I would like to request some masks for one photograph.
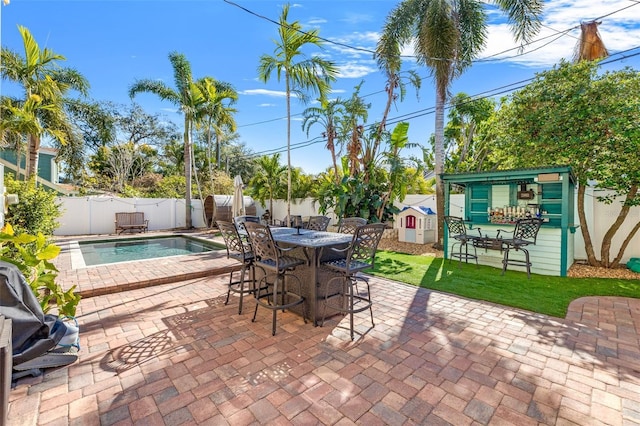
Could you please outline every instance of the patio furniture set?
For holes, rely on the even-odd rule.
[[[471,258],[478,264],[477,248],[488,250],[499,250],[504,253],[502,264],[502,274],[504,275],[508,265],[524,266],[530,279],[531,262],[529,252],[526,247],[530,245],[535,245],[538,233],[543,222],[541,218],[523,218],[515,221],[513,230],[498,229],[495,236],[483,235],[480,228],[476,228],[478,235],[469,234],[466,223],[462,218],[453,216],[444,216],[450,238],[455,240],[449,258],[457,258],[461,264],[463,260],[468,263]],[[524,252],[524,259],[509,257],[511,250]],[[512,234],[510,238],[503,238],[502,234]],[[454,251],[457,244],[458,252]],[[468,248],[473,248],[473,254]]]
[[[369,309],[374,327],[371,295],[367,280],[357,273],[373,266],[377,247],[385,228],[385,224],[368,224],[363,218],[346,218],[341,221],[338,232],[326,232],[330,219],[323,216],[311,217],[304,229],[300,225],[300,220],[285,220],[290,226],[270,226],[260,223],[260,217],[236,217],[234,223],[217,221],[226,244],[228,257],[238,260],[241,264],[239,279],[230,276],[226,303],[231,292],[239,294],[239,314],[241,314],[244,296],[251,295],[256,300],[252,321],[256,321],[259,309],[265,309],[272,312],[272,335],[276,334],[277,312],[289,310],[301,315],[306,324],[308,318],[315,325],[323,325],[326,317],[340,313],[350,315],[350,339],[354,339],[353,314]]]

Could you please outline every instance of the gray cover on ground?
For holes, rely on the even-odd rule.
[[[58,316],[44,314],[39,303],[19,269],[14,265],[0,260],[0,313],[6,317],[12,319],[12,332],[13,364],[15,368],[20,364],[40,356],[55,348],[57,344],[64,335],[66,330],[62,327],[54,327]]]

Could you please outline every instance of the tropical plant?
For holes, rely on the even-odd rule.
[[[550,70],[539,74],[534,81],[518,92],[514,92],[498,111],[493,130],[496,141],[494,160],[505,168],[545,166],[556,164],[570,165],[578,181],[577,205],[581,231],[590,265],[613,268],[619,264],[627,247],[640,228],[640,221],[629,215],[631,207],[640,205],[640,162],[637,157],[640,150],[640,129],[637,125],[640,121],[640,73],[629,68],[597,75],[597,61],[582,61],[575,64],[564,62]],[[622,198],[620,213],[603,237],[598,258],[595,252],[585,211],[586,188],[594,183],[600,188],[612,190],[616,197],[598,197],[599,202],[612,203],[617,196]],[[624,237],[619,251],[612,259],[611,246],[621,225],[628,217],[634,221],[632,231]]]
[[[55,282],[58,270],[50,261],[59,255],[60,247],[48,243],[45,235],[40,232],[35,235],[24,233],[16,234],[12,226],[8,222],[0,232],[0,260],[16,265],[25,278],[34,294],[38,300],[44,313],[48,313],[52,307],[56,305],[59,317],[74,317],[81,296],[75,293],[75,285],[66,291]]]
[[[239,96],[233,86],[228,83],[222,82],[206,76],[195,83],[204,97],[204,103],[199,107],[198,116],[197,127],[203,129],[206,136],[209,157],[212,158],[211,154],[212,136],[215,136],[216,167],[220,169],[220,149],[225,133],[232,133],[236,131],[236,124],[233,114],[238,111],[233,107]]]
[[[198,119],[199,109],[205,104],[206,100],[197,84],[194,83],[190,64],[184,55],[176,52],[169,53],[169,59],[172,65],[174,74],[175,90],[161,81],[149,79],[137,80],[129,87],[129,94],[132,99],[138,93],[146,92],[155,94],[163,100],[167,100],[180,109],[184,116],[183,149],[185,184],[185,220],[187,229],[192,228],[191,184],[192,180],[191,147],[192,129]]]
[[[17,194],[20,203],[9,205],[5,219],[7,222],[12,223],[16,232],[20,234],[28,234],[35,235],[39,233],[46,235],[53,235],[54,230],[59,226],[57,220],[61,215],[60,205],[56,199],[56,193],[34,184],[33,179],[28,181],[17,181],[10,173],[6,173],[4,183],[6,189],[8,193]]]
[[[262,156],[257,161],[258,167],[254,176],[249,182],[249,188],[248,192],[251,196],[259,201],[264,205],[267,199],[269,200],[269,210],[273,213],[273,199],[282,197],[287,187],[285,183],[285,176],[288,169],[280,164],[280,154],[278,153],[271,156]]]
[[[57,62],[65,60],[64,56],[55,53],[47,48],[41,49],[27,28],[19,26],[24,48],[24,57],[2,46],[0,61],[2,78],[20,84],[24,91],[24,99],[12,105],[23,108],[24,112],[23,118],[29,119],[21,124],[29,126],[21,129],[27,132],[28,150],[27,177],[37,176],[40,145],[43,136],[47,136],[60,145],[71,143],[75,145],[81,144],[77,139],[77,133],[69,120],[65,107],[66,98],[70,91],[74,90],[85,96],[90,85],[80,73],[73,69],[59,66]]]
[[[286,98],[287,124],[287,215],[290,216],[290,207],[292,195],[290,146],[291,142],[291,95],[293,94],[301,101],[305,103],[308,99],[308,92],[316,93],[323,102],[330,90],[330,83],[336,79],[337,69],[333,62],[325,60],[318,56],[307,57],[302,49],[310,45],[318,47],[323,47],[323,41],[318,35],[318,30],[303,31],[301,25],[298,21],[288,22],[289,5],[285,4],[280,15],[278,31],[279,36],[273,56],[261,55],[258,70],[259,78],[266,83],[271,77],[272,73],[276,72],[277,80],[280,81],[284,74]]]
[[[476,0],[463,1],[455,0],[438,1],[430,0],[402,0],[388,16],[376,50],[376,57],[387,73],[400,71],[401,62],[401,48],[410,42],[415,43],[415,53],[419,64],[427,66],[431,71],[436,88],[435,123],[435,163],[438,228],[437,246],[442,248],[444,227],[444,185],[440,175],[444,172],[444,111],[449,87],[453,79],[461,75],[472,63],[485,47],[487,27],[487,11],[483,2]],[[539,0],[497,0],[493,3],[507,15],[509,24],[517,41],[526,42],[536,33],[540,26],[538,18],[542,11],[543,2]]]
[[[339,140],[339,123],[345,113],[345,108],[344,101],[339,98],[328,100],[321,101],[321,107],[309,107],[303,113],[303,119],[302,126],[309,136],[310,127],[316,124],[320,125],[323,129],[322,133],[322,137],[327,139],[326,147],[329,151],[331,155],[335,179],[338,184],[340,179],[337,161],[336,144]]]
[[[447,123],[444,130],[445,144],[445,173],[455,173],[469,171],[478,171],[490,169],[495,166],[490,160],[490,145],[486,138],[486,130],[496,109],[496,103],[493,99],[483,98],[474,99],[464,93],[457,93],[451,100]],[[433,134],[430,138],[431,149],[423,148],[425,161],[431,170],[435,170],[434,153],[435,138]]]
[[[368,110],[372,104],[365,103],[359,92],[363,82],[360,82],[354,89],[351,97],[344,102],[345,108],[345,113],[340,121],[341,129],[341,138],[343,138],[343,142],[346,146],[346,155],[348,159],[348,168],[344,169],[352,177],[356,176],[360,171],[362,167],[367,167],[363,157],[363,139],[365,136],[365,129],[364,124],[367,120],[368,116]]]

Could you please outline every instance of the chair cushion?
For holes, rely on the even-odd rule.
[[[307,263],[302,259],[290,256],[283,256],[279,258],[279,263],[278,265],[281,271],[287,269],[289,269]],[[276,264],[275,260],[271,259],[262,259],[258,262],[271,269],[276,269]]]
[[[351,274],[371,267],[372,265],[368,263],[362,261],[356,260],[352,260],[347,270],[347,266],[346,259],[342,258],[343,259],[338,259],[322,262],[322,266],[341,272]]]

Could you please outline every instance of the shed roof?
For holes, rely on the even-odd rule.
[[[541,174],[557,173],[568,175],[571,182],[575,184],[576,180],[570,166],[546,166],[548,167],[525,168],[518,169],[474,172],[443,174],[442,177],[443,181],[461,185],[469,183],[487,182],[487,183],[510,182],[524,182],[528,181],[533,182]]]
[[[423,206],[415,206],[411,205],[413,206],[406,206],[399,212],[401,213],[406,211],[407,210],[412,210],[417,212],[421,214],[431,215],[435,215],[436,214],[431,208]]]

